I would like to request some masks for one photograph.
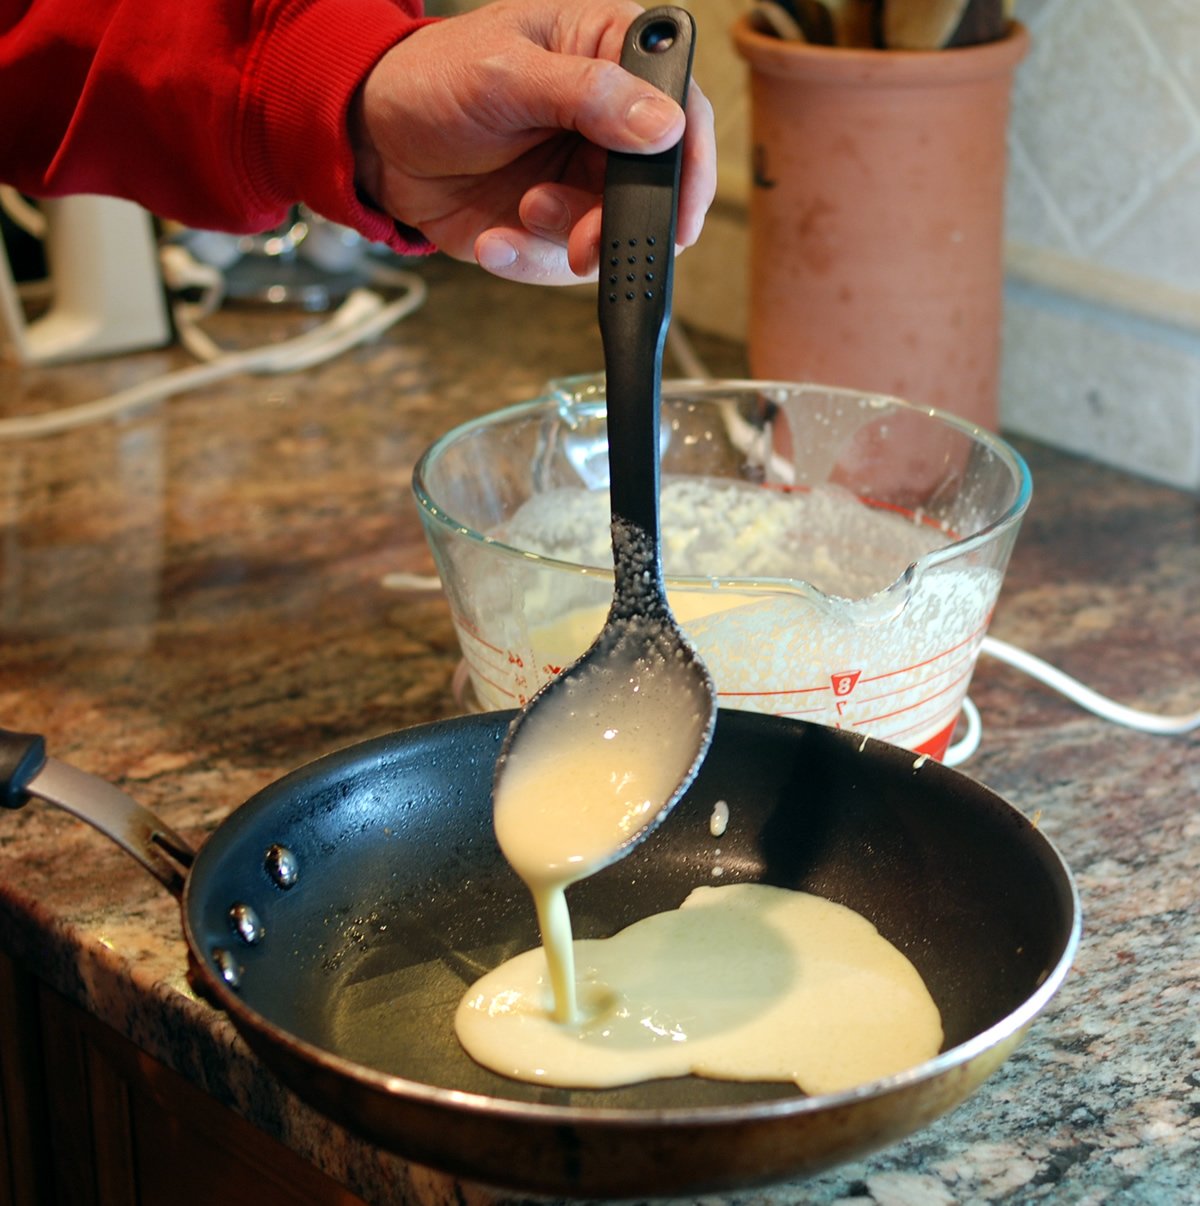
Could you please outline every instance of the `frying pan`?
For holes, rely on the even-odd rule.
[[[525,1192],[606,1197],[692,1194],[806,1175],[894,1141],[957,1105],[1008,1055],[1063,981],[1079,940],[1079,907],[1070,873],[1048,840],[1005,800],[957,771],[858,735],[780,717],[722,709],[710,753],[693,785],[667,821],[628,857],[570,890],[577,937],[605,936],[643,916],[676,906],[700,883],[754,881],[810,891],[860,911],[916,965],[941,1011],[946,1039],[941,1055],[918,1067],[853,1090],[808,1098],[791,1085],[743,1084],[686,1077],[603,1091],[571,1091],[510,1081],[476,1066],[459,1047],[451,1026],[455,1005],[468,984],[496,963],[538,942],[532,904],[495,845],[489,794],[495,758],[513,713],[495,712],[420,726],[354,745],[288,774],[235,810],[192,857],[188,844],[109,784],[44,756],[40,739],[5,734],[0,746],[10,807],[37,795],[63,804],[118,840],[179,895],[196,990],[226,1013],[263,1062],[306,1102],[379,1146],[459,1176]],[[729,804],[729,828],[715,840],[708,821],[718,799]]]

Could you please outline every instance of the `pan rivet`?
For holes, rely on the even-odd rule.
[[[247,946],[256,944],[264,937],[265,929],[255,910],[249,905],[238,901],[230,907],[228,916],[235,933]]]
[[[211,953],[213,961],[222,980],[230,987],[235,989],[239,987],[241,981],[243,970],[234,957],[227,949],[217,947],[213,949]]]
[[[292,852],[280,844],[274,844],[266,850],[264,862],[267,873],[278,886],[288,890],[296,884],[299,874],[299,867],[296,858]]]

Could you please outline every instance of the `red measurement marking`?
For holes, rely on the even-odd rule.
[[[507,674],[507,666],[498,662],[494,662],[480,655],[480,649],[469,649],[464,645],[463,650],[464,659],[474,668],[481,670],[485,669],[491,673],[502,677]]]
[[[720,695],[730,698],[764,698],[827,692],[829,688],[827,685],[811,687],[804,687],[770,690],[746,691],[720,691]]]
[[[940,690],[910,705],[861,720],[855,722],[856,727],[880,722],[925,706],[934,700],[952,690],[969,676],[969,673],[960,675]]]
[[[933,724],[939,724],[948,718],[949,728],[939,731],[946,734],[947,742],[956,724],[961,707],[961,700],[955,700],[949,708],[943,708],[913,724],[887,734],[884,739],[902,744],[904,736],[918,729],[924,729]],[[915,747],[918,752],[930,752],[925,747],[938,738],[934,737]]]
[[[955,644],[920,661],[873,675],[860,676],[860,671],[832,674],[830,683],[816,686],[802,686],[764,690],[750,690],[742,691],[720,690],[719,696],[731,699],[777,699],[781,697],[831,692],[838,694],[836,680],[855,676],[855,682],[840,694],[844,696],[858,684],[873,683],[911,673],[923,667],[932,665],[947,658],[978,641],[986,631],[990,620],[990,613],[986,620],[977,628]],[[937,673],[919,684],[911,684],[871,698],[877,700],[935,680],[945,674],[951,673],[962,664],[962,659],[940,668]],[[780,711],[779,715],[801,714],[793,711]],[[803,709],[804,714],[821,709]]]
[[[831,675],[830,680],[834,696],[843,697],[848,696],[854,689],[860,678],[861,670],[838,672]]]
[[[897,695],[926,687],[958,671],[965,665],[969,667],[973,662],[974,658],[973,653],[969,653],[965,656],[960,658],[923,679],[914,682],[910,682],[875,695],[860,697],[858,702],[862,704],[868,704],[888,699]]]
[[[717,691],[718,700],[770,697],[802,694],[806,691],[828,691],[827,687],[790,691],[750,692],[734,692],[722,690]],[[813,707],[789,709],[773,708],[772,714],[788,716],[813,715],[825,714],[826,708],[822,705]]]
[[[457,610],[451,608],[452,617],[457,625],[474,640],[497,655],[503,655],[505,650],[490,643],[483,638],[472,624]]]
[[[472,659],[464,650],[464,659],[467,663],[472,673],[504,696],[511,699],[516,698],[515,694],[505,684],[482,672],[478,661]]]
[[[981,625],[957,643],[919,662],[864,679],[863,682],[871,682],[901,674],[907,673],[933,663],[949,656],[982,636],[990,623],[991,614],[990,612]]]

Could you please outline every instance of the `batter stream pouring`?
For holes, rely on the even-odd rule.
[[[620,857],[659,823],[691,782],[708,748],[716,718],[716,697],[708,672],[676,624],[663,585],[660,549],[658,444],[663,343],[669,318],[681,146],[650,156],[610,154],[606,176],[601,246],[599,316],[609,390],[608,419],[614,594],[604,629],[584,655],[534,697],[513,723],[498,763],[494,785],[495,826],[501,849],[533,893],[554,989],[556,1020],[572,1021],[576,1014],[572,938],[564,888]],[[684,104],[689,81],[694,40],[694,23],[684,10],[660,7],[636,19],[627,36],[621,64]]]

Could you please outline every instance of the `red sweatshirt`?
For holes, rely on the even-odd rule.
[[[324,216],[402,251],[418,249],[415,235],[357,197],[347,115],[351,99],[371,67],[394,44],[420,25],[420,0],[0,0],[0,179],[35,197],[94,192],[128,197],[154,213],[199,228],[255,233],[281,224],[292,204],[303,202]]]

